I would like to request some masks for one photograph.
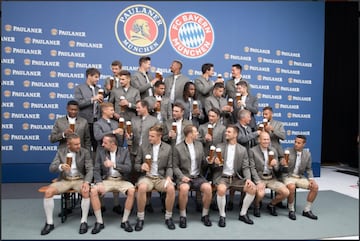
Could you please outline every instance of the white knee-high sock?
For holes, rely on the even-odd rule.
[[[225,209],[226,203],[226,199],[225,195],[223,196],[221,196],[217,195],[217,203],[219,211],[219,215],[225,217],[226,217]]]
[[[90,206],[90,198],[82,198],[81,204],[82,214],[81,223],[86,222],[87,222],[88,214]]]
[[[131,212],[131,210],[125,209],[124,210],[123,217],[122,218],[122,222],[124,222],[128,221],[128,218]]]
[[[245,197],[244,198],[243,203],[240,213],[241,217],[242,216],[246,214],[249,207],[253,201],[255,197],[255,195],[253,195],[246,193]]]
[[[54,205],[54,201],[53,197],[49,198],[44,198],[44,199],[43,203],[46,217],[46,223],[49,224],[53,224],[53,215]]]

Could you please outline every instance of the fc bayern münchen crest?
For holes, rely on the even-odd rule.
[[[115,23],[115,33],[118,43],[129,53],[137,55],[149,55],[158,51],[164,43],[166,38],[166,31],[167,29],[166,24],[162,16],[154,9],[145,5],[131,5],[123,10],[118,16]]]
[[[187,58],[191,58],[193,59],[202,57],[210,51],[214,44],[214,33],[213,28],[211,24],[205,17],[198,13],[192,12],[186,12],[178,15],[171,23],[169,27],[169,40],[174,50],[179,54]]]

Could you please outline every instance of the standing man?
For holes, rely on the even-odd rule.
[[[182,98],[183,94],[184,86],[187,82],[190,82],[190,79],[186,76],[181,73],[182,66],[183,66],[181,61],[177,60],[173,60],[173,61],[170,67],[172,74],[164,78],[164,82],[166,86],[165,92],[165,96],[169,98],[170,98],[171,105],[172,104],[174,104],[177,100]]]
[[[164,124],[164,129],[163,140],[168,143],[173,147],[177,144],[184,140],[184,135],[183,131],[186,125],[192,124],[192,122],[188,120],[184,119],[184,109],[183,105],[179,103],[175,103],[172,109],[172,118],[167,120]]]
[[[163,130],[161,125],[155,125],[149,129],[149,145],[142,145],[139,150],[139,154],[136,156],[135,165],[135,170],[144,174],[139,180],[137,184],[138,188],[137,203],[138,210],[137,215],[138,219],[135,227],[135,231],[141,231],[143,227],[144,222],[146,199],[146,193],[150,192],[154,189],[160,192],[166,192],[165,205],[165,223],[170,230],[176,229],[172,219],[172,212],[175,199],[175,189],[173,181],[173,171],[172,150],[171,146],[161,140]],[[150,156],[150,160],[146,159]]]
[[[283,149],[281,145],[280,140],[285,140],[286,138],[286,134],[283,123],[279,121],[273,119],[273,111],[272,107],[268,106],[267,106],[263,108],[263,115],[264,119],[267,119],[267,123],[265,127],[265,124],[264,127],[265,131],[269,133],[271,141],[270,145],[274,148],[275,148],[278,154],[280,159],[283,158],[284,154]]]
[[[116,89],[120,87],[120,85],[119,74],[122,68],[122,63],[118,60],[114,60],[111,64],[111,66],[112,76],[105,79],[104,88],[105,92],[105,96],[111,96],[111,93],[113,89]]]
[[[50,138],[50,142],[53,143],[59,142],[58,148],[66,147],[67,143],[66,138],[70,135],[76,133],[80,137],[81,141],[81,146],[91,151],[91,142],[89,129],[88,125],[87,120],[83,118],[78,115],[79,111],[79,104],[76,100],[71,100],[67,102],[67,116],[61,117],[56,120],[51,132]],[[70,124],[74,124],[74,132],[72,129]]]
[[[104,96],[98,93],[99,87],[97,86],[100,76],[100,71],[95,68],[88,68],[86,71],[86,83],[80,84],[75,87],[74,94],[75,99],[79,102],[79,115],[87,120],[89,127],[92,149],[93,155],[95,154],[97,146],[97,142],[94,136],[93,123],[99,119],[101,115],[99,105],[103,102]]]
[[[154,94],[155,95],[146,97],[145,100],[149,103],[151,115],[155,117],[159,120],[160,123],[166,122],[170,117],[171,119],[172,111],[172,105],[169,98],[165,96],[164,97],[165,87],[165,83],[161,81],[157,81],[154,86]]]
[[[138,89],[140,93],[141,99],[143,99],[148,96],[153,96],[153,87],[155,83],[160,79],[156,78],[152,78],[154,77],[149,73],[151,66],[151,58],[148,56],[141,56],[139,60],[139,66],[138,70],[133,73],[131,77],[131,85],[137,89]]]
[[[241,80],[246,81],[248,84],[248,81],[242,78],[242,66],[239,64],[233,64],[231,70],[231,72],[232,78],[226,81],[225,87],[225,91],[224,96],[227,96],[227,98],[233,98],[235,101],[236,95],[236,87],[237,83]],[[250,86],[248,90],[250,93]]]
[[[136,107],[135,105],[138,100],[140,100],[140,94],[139,90],[130,85],[131,78],[131,74],[128,70],[123,70],[118,74],[120,83],[120,87],[113,90],[111,95],[108,101],[113,104],[115,109],[114,118],[118,120],[121,117],[125,119],[125,121],[130,121],[132,117],[136,116]]]
[[[213,182],[215,183],[217,191],[217,203],[220,215],[218,223],[219,227],[226,227],[226,216],[225,212],[226,200],[226,193],[228,189],[235,189],[245,193],[245,195],[239,216],[239,220],[240,220],[248,224],[253,224],[253,221],[248,217],[247,211],[255,197],[256,191],[256,186],[251,180],[251,174],[248,156],[246,148],[237,143],[238,128],[234,125],[229,125],[226,129],[226,142],[221,143],[216,147],[221,149],[221,160],[216,154],[213,159],[208,159],[208,163],[212,165],[213,175]]]
[[[202,201],[203,207],[201,220],[205,226],[213,226],[209,216],[209,209],[212,197],[212,189],[211,184],[207,181],[203,175],[204,171],[208,164],[204,156],[204,153],[202,145],[197,139],[198,132],[196,127],[191,124],[184,127],[184,131],[185,139],[174,147],[173,166],[174,173],[177,179],[176,181],[179,188],[179,195],[178,193],[179,201],[180,221],[179,228],[186,228],[187,226],[186,209],[188,201],[188,193],[190,189],[192,190],[201,191],[202,195]]]
[[[53,196],[63,193],[71,189],[75,190],[82,195],[81,206],[82,214],[80,224],[79,233],[82,234],[86,233],[88,229],[87,221],[90,205],[89,190],[90,192],[90,184],[93,178],[93,162],[89,151],[81,146],[81,140],[79,136],[75,134],[69,134],[67,138],[67,146],[58,149],[55,157],[49,167],[50,172],[59,172],[58,182],[51,183],[45,193],[43,202],[46,218],[46,222],[44,227],[41,231],[41,235],[48,235],[54,228],[53,216],[54,204]],[[67,157],[71,157],[71,163],[67,162]]]
[[[115,136],[111,134],[103,136],[102,145],[103,148],[99,148],[96,156],[94,170],[94,182],[96,185],[91,188],[91,201],[94,212],[96,218],[96,222],[92,230],[92,234],[97,234],[105,227],[103,221],[100,202],[99,195],[103,196],[107,192],[112,192],[114,191],[124,193],[127,197],[125,203],[124,212],[120,226],[127,232],[132,232],[133,230],[128,220],[134,202],[135,188],[133,184],[126,180],[126,176],[131,172],[131,165],[130,156],[126,148],[119,148]]]
[[[307,201],[304,209],[302,215],[311,219],[317,220],[319,218],[312,213],[311,209],[313,202],[314,202],[318,192],[318,185],[314,178],[312,167],[312,162],[311,153],[304,149],[306,142],[306,136],[302,135],[297,135],[295,139],[293,148],[289,149],[288,163],[285,158],[285,160],[283,160],[283,164],[285,169],[284,172],[283,182],[290,191],[288,198],[289,218],[296,221],[295,208],[295,192],[297,187],[309,190],[307,197]]]

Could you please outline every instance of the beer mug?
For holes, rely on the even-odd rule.
[[[172,125],[172,129],[176,134],[177,132],[177,126],[176,122],[173,122]]]
[[[236,99],[237,103],[239,101],[241,101],[241,93],[236,93]]]
[[[213,159],[215,150],[216,150],[215,146],[211,145],[213,146],[210,146],[209,156],[209,160]]]
[[[264,124],[261,123],[260,125],[259,123],[258,130],[263,131],[264,131]]]
[[[104,96],[104,89],[99,89],[98,92],[98,94],[102,94],[100,95]]]
[[[155,76],[157,78],[160,80],[163,80],[162,72],[160,71],[156,71]]]
[[[120,117],[119,119],[119,123],[118,127],[123,129],[124,127],[124,120],[125,122],[124,118]]]
[[[111,76],[109,80],[110,82],[110,90],[112,90],[114,86],[114,78],[112,77]]]
[[[233,106],[233,99],[231,98],[228,99],[228,104],[229,106]]]
[[[161,110],[161,100],[162,100],[161,96],[156,96],[156,101],[158,104],[156,108],[156,112],[160,112]]]
[[[265,118],[263,119],[264,131],[268,123],[268,120]]]
[[[220,162],[219,166],[220,165],[223,165],[223,160],[221,152],[221,148],[216,148],[217,159],[218,158]]]
[[[151,163],[152,165],[151,155],[149,154],[148,153],[145,157],[145,162],[149,167],[150,171],[151,169]]]
[[[126,126],[128,135],[131,135],[132,133],[132,125],[131,121],[126,121]]]
[[[70,168],[72,164],[72,160],[73,154],[72,153],[67,153],[66,158],[66,164],[70,166]]]
[[[72,131],[75,132],[75,120],[71,119],[69,119],[69,126]]]
[[[120,111],[123,112],[126,110],[126,107],[121,105],[120,106]],[[125,97],[124,96],[120,96],[120,101],[123,100],[125,100]]]
[[[273,158],[274,160],[274,152],[273,151],[269,151],[268,154],[268,164],[270,167],[270,163]]]
[[[285,166],[288,166],[289,159],[289,155],[290,153],[288,149],[287,148],[284,152]]]
[[[195,100],[194,99],[192,107],[194,111],[195,110],[198,108],[198,102]]]
[[[213,136],[213,125],[212,124],[208,124],[208,134],[212,136]]]
[[[218,74],[217,76],[217,80],[224,81],[222,75],[223,74]]]

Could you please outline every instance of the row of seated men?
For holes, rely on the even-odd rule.
[[[239,112],[239,122],[235,125],[231,124],[226,127],[219,122],[218,110],[212,109],[209,113],[209,122],[213,113],[216,120],[209,129],[207,125],[197,127],[190,122],[181,126],[170,123],[159,123],[158,119],[149,115],[149,107],[147,101],[141,100],[136,103],[137,116],[131,118],[131,131],[127,126],[119,127],[120,123],[113,121],[114,108],[112,104],[102,103],[102,118],[94,123],[94,134],[98,129],[105,128],[101,137],[96,135],[100,144],[93,159],[89,149],[82,147],[82,138],[77,134],[76,123],[74,131],[69,127],[61,134],[66,144],[59,149],[50,167],[51,172],[60,172],[59,181],[51,184],[45,194],[44,203],[46,223],[40,234],[45,235],[54,229],[52,214],[54,207],[53,196],[72,188],[82,194],[81,206],[82,210],[79,233],[86,233],[88,229],[87,218],[91,202],[97,222],[92,229],[93,234],[99,233],[105,226],[103,221],[99,196],[111,191],[121,192],[127,196],[120,227],[129,232],[133,231],[129,219],[135,198],[135,185],[138,189],[136,198],[137,208],[135,231],[143,230],[145,217],[146,193],[154,189],[166,193],[165,204],[165,224],[171,230],[176,228],[172,218],[176,189],[178,190],[179,216],[179,228],[187,228],[186,209],[189,189],[201,192],[202,202],[201,220],[205,226],[212,226],[209,214],[209,208],[213,197],[211,182],[216,186],[216,200],[219,212],[218,226],[226,227],[226,191],[231,188],[245,193],[238,219],[248,224],[254,224],[247,212],[250,205],[254,202],[254,217],[260,217],[260,204],[265,194],[265,187],[275,191],[276,195],[267,206],[271,215],[277,216],[276,205],[288,197],[289,218],[295,220],[294,194],[296,186],[310,190],[302,215],[314,219],[318,217],[311,212],[312,203],[315,199],[318,188],[312,174],[310,153],[303,149],[306,142],[305,136],[297,136],[289,155],[285,152],[280,154],[271,142],[271,135],[274,131],[270,121],[264,130],[252,131],[248,124],[251,118],[249,111],[243,110]],[[221,141],[215,145],[215,155],[211,147],[206,145],[206,139],[220,137]],[[174,104],[172,116],[184,113],[181,105]],[[240,137],[253,134],[254,138],[247,142],[240,144]],[[216,126],[222,126],[224,131],[220,135],[215,133]],[[67,155],[72,158],[72,162],[67,164]]]

